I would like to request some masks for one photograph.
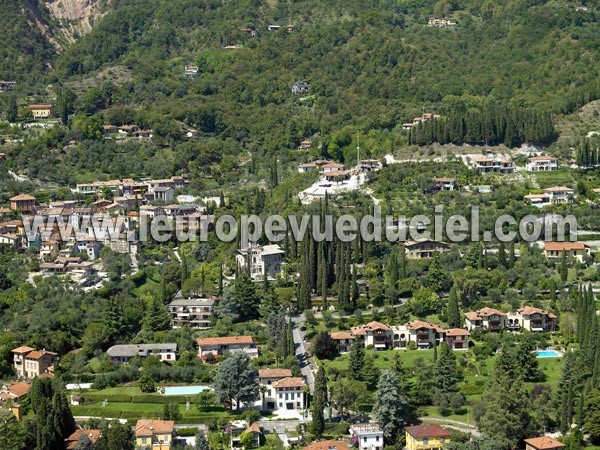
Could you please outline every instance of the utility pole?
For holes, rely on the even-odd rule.
[[[358,133],[357,136],[357,167],[360,171],[360,133]]]

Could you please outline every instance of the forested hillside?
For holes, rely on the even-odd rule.
[[[71,110],[79,116],[76,129],[64,135],[64,139],[84,139],[78,151],[66,155],[37,152],[48,143],[17,150],[19,169],[36,176],[40,167],[57,167],[56,171],[43,176],[72,182],[75,169],[80,179],[83,170],[108,176],[124,175],[132,158],[141,166],[137,175],[161,175],[179,171],[195,174],[208,171],[211,163],[222,163],[224,155],[228,166],[219,170],[237,179],[236,163],[252,154],[256,163],[275,154],[283,158],[304,138],[312,136],[319,142],[322,155],[350,162],[354,156],[354,137],[358,131],[365,136],[365,154],[378,155],[410,142],[399,125],[426,110],[442,115],[442,120],[414,132],[410,140],[418,144],[484,141],[517,146],[524,142],[549,146],[557,137],[551,122],[557,114],[570,113],[589,101],[600,97],[600,13],[597,1],[576,2],[440,0],[434,1],[315,1],[291,2],[248,0],[225,2],[213,0],[116,0],[108,3],[111,9],[90,32],[51,60],[55,68],[50,74],[55,83],[75,90],[78,97]],[[159,140],[150,150],[137,144],[113,153],[114,144],[97,141],[102,122],[135,123],[154,129]],[[211,139],[212,156],[200,143],[185,149],[178,144],[186,127],[195,128]],[[92,76],[117,66],[131,69],[131,77],[95,86]],[[434,16],[450,16],[457,25],[445,28],[428,27],[427,20]],[[290,87],[299,79],[310,83],[310,91],[294,96]],[[114,165],[108,168],[97,157],[104,149],[115,156]],[[189,80],[183,75],[184,65],[198,65],[198,77]],[[268,31],[268,25],[281,25],[278,31]],[[160,145],[160,162],[151,156],[157,152]],[[257,30],[256,37],[242,30]]]
[[[47,37],[52,35],[52,29],[50,25],[50,19],[45,9],[39,6],[37,1],[32,0],[28,1],[0,0],[0,80],[17,80],[21,82],[34,83],[38,81],[50,71],[48,65],[57,54]],[[46,36],[42,31],[43,27],[47,30]]]

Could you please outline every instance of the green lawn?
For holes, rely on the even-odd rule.
[[[567,169],[562,170],[547,172],[538,172],[534,174],[536,178],[541,189],[552,186],[561,185],[565,185],[569,186],[573,184],[574,180],[572,176]]]

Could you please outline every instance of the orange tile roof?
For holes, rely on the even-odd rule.
[[[444,332],[448,336],[470,336],[470,335],[469,331],[465,329],[456,328],[452,329],[449,329]]]
[[[11,198],[10,197],[10,201],[20,201],[33,200],[37,199],[33,196],[28,194],[20,194]]]
[[[545,251],[561,251],[566,250],[564,251],[577,250],[583,250],[586,248],[586,244],[582,242],[544,242]]]
[[[255,422],[254,421],[251,425],[246,428],[245,433],[259,433],[260,435],[261,431],[260,426]]]
[[[498,315],[504,316],[507,315],[505,312],[492,308],[488,307],[484,307],[477,311],[481,316]]]
[[[428,438],[439,437],[447,437],[451,434],[441,426],[436,424],[422,424],[420,425],[406,427],[405,431],[415,438],[420,439],[428,437]]]
[[[223,345],[240,344],[253,344],[254,340],[252,336],[225,336],[227,337],[204,338],[198,338],[197,341],[199,346]]]
[[[303,387],[305,384],[303,379],[299,377],[288,377],[277,381],[273,383],[273,387],[277,388],[296,387]]]
[[[575,189],[564,186],[554,186],[552,187],[551,187],[543,189],[544,191],[553,192],[571,191],[575,191]]]
[[[314,442],[304,447],[303,446],[303,450],[350,450],[349,446],[346,442],[334,440],[328,440],[324,441]]]
[[[330,333],[330,337],[334,340],[350,340],[355,338],[351,333],[341,331],[343,332],[334,332]]]
[[[477,312],[473,311],[469,311],[469,312],[464,313],[464,315],[467,319],[472,321],[477,320],[482,320],[482,318]]]
[[[428,322],[418,320],[414,320],[408,323],[408,325],[410,329],[417,329],[421,328],[432,329],[436,331],[437,332],[442,332],[443,330],[440,326],[432,324]]]
[[[169,434],[173,433],[174,427],[174,421],[168,421],[145,419],[139,419],[135,427],[135,436],[148,436],[156,434]]]
[[[36,349],[26,346],[21,346],[17,348],[16,348],[11,351],[13,353],[20,353],[18,354],[28,353],[35,350]]]
[[[531,306],[525,306],[523,307],[518,309],[517,312],[526,315],[538,314],[550,316],[548,317],[553,318],[557,317],[553,314],[545,310]]]
[[[94,445],[101,435],[101,430],[89,429],[91,430],[78,429],[67,438],[65,439],[66,449],[71,450],[77,448],[78,442],[81,435],[85,435]]]
[[[7,390],[18,398],[22,397],[28,393],[31,387],[31,384],[26,382],[12,382],[7,388]]]
[[[565,444],[555,439],[550,437],[543,436],[539,437],[527,439],[524,440],[525,443],[537,449],[541,450],[545,450],[565,447]]]
[[[56,353],[43,350],[39,351],[35,350],[26,355],[27,360],[28,359],[32,359],[37,360],[42,358],[47,355],[56,356],[58,355]]]
[[[264,369],[259,369],[259,378],[281,378],[292,377],[292,373],[290,369],[280,368],[268,368]]]

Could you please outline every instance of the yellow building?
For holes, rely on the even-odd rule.
[[[136,447],[146,448],[153,450],[170,450],[172,443],[174,427],[174,421],[168,421],[144,419],[140,419],[137,423],[135,429]]]
[[[406,438],[406,450],[442,450],[447,443],[450,442],[450,433],[439,425],[433,424],[423,424],[405,428]]]
[[[29,104],[29,108],[32,112],[33,118],[38,119],[51,117],[52,113],[53,105],[51,104]]]

